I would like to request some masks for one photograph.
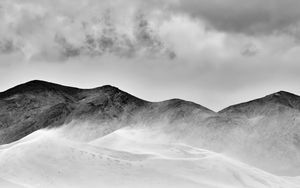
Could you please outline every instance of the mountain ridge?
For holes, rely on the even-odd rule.
[[[300,97],[291,93],[282,91],[244,103],[231,106],[219,112],[215,112],[194,102],[177,99],[155,102],[146,101],[112,86],[108,85],[91,89],[81,89],[73,87],[69,87],[42,81],[32,81],[0,93],[0,144],[7,144],[18,140],[38,130],[45,129],[63,129],[66,136],[79,141],[87,141],[99,138],[125,127],[135,127],[139,128],[146,127],[158,130],[170,136],[177,142],[183,142],[198,147],[221,153],[225,153],[247,163],[276,174],[300,174]]]
[[[112,120],[116,120],[125,117],[126,121],[130,121],[132,114],[136,114],[140,111],[148,111],[155,120],[164,114],[174,113],[166,109],[190,109],[189,112],[198,109],[207,113],[214,113],[214,112],[202,106],[195,103],[178,99],[174,99],[158,102],[151,102],[140,99],[111,85],[106,85],[90,89],[83,89],[61,85],[39,80],[33,80],[19,85],[0,93],[0,135],[3,143],[8,143],[14,141],[23,137],[38,129],[55,127],[60,126],[73,120],[83,120],[92,119],[100,123]],[[174,110],[175,114],[181,114],[186,115],[185,110]],[[180,115],[173,115],[175,119],[180,117]],[[160,110],[161,114],[155,113]]]
[[[64,92],[73,94],[77,92],[84,91],[98,90],[105,89],[111,90],[112,89],[118,90],[126,93],[130,95],[135,97],[135,96],[121,90],[117,87],[109,84],[97,87],[89,88],[81,88],[59,84],[47,81],[39,80],[32,80],[27,82],[20,84],[8,89],[1,92],[0,93],[0,99],[2,99],[10,96],[15,94],[27,92],[42,91],[40,90],[45,89],[52,90],[50,89],[60,90],[64,91]],[[218,111],[211,110],[210,108],[206,107],[209,110],[213,112],[220,113],[232,107],[235,107],[239,105],[249,104],[249,103],[264,99],[273,100],[277,98],[286,99],[288,98],[286,97],[295,97],[299,98],[299,103],[300,101],[300,96],[290,92],[281,90],[280,91],[266,95],[262,97],[244,102],[231,105],[222,109]],[[201,105],[192,101],[176,98],[172,98],[162,101],[155,101],[157,102],[150,101],[153,103],[161,103],[167,101],[182,101],[197,105],[204,107]],[[289,101],[281,101],[282,103],[286,102],[285,106],[294,107],[292,104],[288,104]],[[151,102],[143,99],[140,99],[147,102]],[[300,110],[300,105],[296,108]]]
[[[218,113],[223,114],[232,114],[243,113],[247,113],[249,106],[262,107],[266,105],[274,105],[272,106],[278,105],[293,109],[300,110],[300,96],[297,95],[289,92],[283,91],[279,91],[274,93],[273,93],[260,98],[241,103],[229,106],[219,111]]]

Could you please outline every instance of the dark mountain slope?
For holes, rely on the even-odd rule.
[[[100,126],[104,123],[110,122],[121,121],[125,125],[136,119],[141,119],[142,113],[149,114],[143,121],[148,122],[158,120],[162,117],[173,116],[173,121],[187,115],[190,112],[196,109],[200,109],[208,113],[214,114],[214,112],[194,103],[177,99],[158,103],[153,103],[140,99],[109,85],[92,89],[80,89],[72,87],[68,87],[47,82],[35,80],[20,85],[6,91],[0,93],[0,143],[8,143],[19,139],[29,134],[38,129],[45,128],[57,127],[73,121],[91,121]],[[111,125],[107,124],[108,133],[118,128]]]
[[[276,110],[280,111],[286,109],[291,109],[300,110],[300,96],[287,92],[283,91],[279,91],[279,92],[254,100],[247,102],[231,106],[224,109],[219,112],[220,114],[233,115],[244,115],[249,117],[262,114],[271,113],[270,109],[272,111]]]
[[[33,80],[33,81],[28,82],[14,87],[3,92],[0,92],[0,99],[8,98],[19,94],[39,94],[42,92],[50,92],[54,93],[59,94],[66,97],[67,98],[72,96],[73,97],[77,95],[81,90],[77,88],[64,86],[44,81],[37,80]]]

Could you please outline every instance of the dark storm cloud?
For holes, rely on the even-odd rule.
[[[190,15],[196,17],[206,20],[213,27],[223,31],[243,33],[252,35],[261,34],[269,34],[273,32],[280,31],[288,27],[299,23],[300,17],[300,13],[299,9],[300,5],[300,0],[208,0],[180,0],[176,6],[173,6],[176,10],[181,11]]]

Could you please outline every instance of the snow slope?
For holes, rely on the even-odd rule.
[[[3,188],[26,188],[22,186],[14,183],[12,182],[10,182],[6,180],[0,178],[0,187]]]
[[[290,177],[289,178],[276,176],[229,158],[223,155],[202,149],[193,147],[182,143],[176,143],[166,136],[156,131],[142,128],[122,128],[108,135],[89,142],[79,142],[64,138],[59,131],[53,130],[43,130],[37,131],[19,141],[6,145],[0,146],[0,187],[4,187],[11,184],[11,188],[88,188],[100,187],[109,188],[132,188],[136,187],[151,188],[155,187],[160,188],[176,187],[199,188],[241,188],[245,187],[262,188],[300,188],[300,186],[297,179]],[[23,187],[16,187],[21,184]]]

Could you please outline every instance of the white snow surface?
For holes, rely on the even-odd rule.
[[[183,143],[177,143],[156,131],[144,128],[122,128],[110,134],[88,142],[80,142],[75,139],[65,138],[60,130],[40,130],[14,143],[0,146],[0,188],[7,188],[119,188],[238,188],[300,188],[300,182],[298,177],[284,177],[276,176],[230,158],[222,154],[190,146]]]

